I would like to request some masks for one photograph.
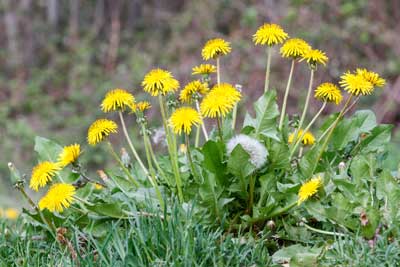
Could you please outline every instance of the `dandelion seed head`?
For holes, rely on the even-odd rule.
[[[262,167],[266,162],[268,154],[268,151],[264,145],[256,139],[246,135],[242,134],[240,134],[230,139],[227,143],[227,154],[230,155],[235,148],[236,146],[240,144],[243,149],[249,154],[250,158],[250,162],[258,169]]]

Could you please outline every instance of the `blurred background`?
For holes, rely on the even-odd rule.
[[[112,162],[101,146],[88,147],[85,142],[87,129],[93,120],[104,116],[99,109],[100,102],[106,91],[116,87],[132,90],[138,99],[151,99],[141,91],[140,84],[146,72],[155,67],[161,67],[171,71],[183,86],[193,78],[190,74],[193,66],[202,63],[201,48],[208,39],[216,37],[224,38],[232,43],[232,53],[222,59],[222,80],[235,84],[241,84],[245,95],[239,114],[243,116],[246,105],[250,106],[263,90],[266,57],[264,48],[254,46],[251,40],[256,29],[265,22],[279,23],[292,37],[302,37],[314,47],[325,51],[330,59],[327,68],[319,68],[316,76],[315,85],[327,81],[337,82],[339,77],[344,71],[358,67],[365,67],[381,74],[387,81],[387,86],[372,96],[363,98],[358,108],[370,108],[375,111],[380,122],[398,125],[400,120],[400,0],[268,0],[262,1],[220,0],[185,1],[181,0],[0,0],[0,196],[3,203],[11,202],[13,194],[8,179],[7,162],[11,161],[29,177],[32,167],[37,163],[33,149],[35,135],[52,139],[64,145],[76,142],[84,146],[85,153],[82,159],[88,169],[94,171]],[[303,104],[309,77],[309,69],[304,65],[296,69],[289,107],[292,114],[299,112],[298,103]],[[290,64],[287,60],[281,59],[276,48],[272,63],[272,74],[271,87],[280,91],[279,101],[282,97]],[[154,126],[159,125],[157,110],[151,110]],[[315,113],[320,104],[313,101],[310,114]],[[400,147],[394,133],[394,151]],[[119,147],[123,145],[118,143],[122,138],[114,137],[113,142]],[[131,126],[132,135],[138,136],[138,130]],[[133,126],[134,118],[129,118],[129,124]]]

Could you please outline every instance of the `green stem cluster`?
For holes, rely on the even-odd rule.
[[[279,123],[279,127],[280,131],[282,129],[286,111],[287,102],[288,98],[293,75],[295,63],[295,59],[293,59],[292,62],[291,66],[288,80],[286,88],[282,106],[281,114]]]
[[[176,185],[178,193],[178,197],[180,202],[183,203],[184,201],[182,189],[182,183],[180,175],[178,161],[178,157],[176,143],[176,139],[175,135],[171,132],[167,122],[167,110],[165,100],[163,96],[159,94],[159,101],[160,107],[163,123],[164,129],[166,134],[168,149],[170,155],[172,168],[174,173]]]

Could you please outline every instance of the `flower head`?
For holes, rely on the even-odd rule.
[[[103,100],[101,104],[101,108],[103,112],[107,112],[120,110],[123,111],[128,107],[133,107],[134,105],[135,99],[133,95],[124,89],[117,88],[108,92]]]
[[[249,154],[250,158],[249,160],[257,169],[262,167],[266,162],[268,154],[268,152],[265,146],[260,142],[256,139],[243,134],[240,134],[230,139],[227,144],[227,152],[229,156],[235,148],[236,146],[240,144],[243,149]]]
[[[145,91],[151,94],[152,96],[165,95],[170,92],[174,92],[178,90],[179,86],[179,82],[172,76],[171,72],[160,69],[154,69],[147,73],[142,82],[142,85]]]
[[[43,187],[50,181],[51,181],[53,176],[55,176],[57,171],[61,169],[59,164],[48,161],[44,161],[35,166],[32,171],[30,182],[30,188],[36,191],[38,191],[39,187]]]
[[[283,45],[280,50],[280,52],[283,57],[296,59],[303,56],[310,50],[311,50],[311,46],[305,41],[301,39],[297,38],[294,38],[287,40]]]
[[[368,81],[375,87],[382,87],[384,86],[386,82],[385,79],[381,78],[377,73],[370,71],[366,70],[368,69],[363,69],[357,68],[356,71],[357,74],[362,76]]]
[[[215,59],[222,55],[226,55],[226,54],[230,53],[231,50],[230,43],[220,38],[215,38],[217,39],[212,39],[208,41],[205,45],[202,50],[202,56],[204,60]]]
[[[372,83],[365,79],[364,75],[360,74],[347,72],[341,76],[341,79],[339,83],[343,88],[343,89],[351,94],[356,96],[361,95],[370,95],[373,91],[374,87]]]
[[[304,146],[313,145],[315,142],[315,138],[311,132],[309,131],[307,131],[304,135],[302,139],[302,143]],[[300,129],[297,134],[297,137],[295,141],[294,138],[294,133],[291,133],[288,138],[288,143],[291,144],[296,141],[303,135],[304,131],[301,129]]]
[[[75,162],[78,158],[81,152],[80,149],[80,145],[78,144],[72,144],[74,145],[66,146],[65,146],[61,152],[58,157],[58,162],[59,160],[60,165],[64,167]]]
[[[215,85],[211,91],[206,95],[200,105],[200,109],[203,116],[213,118],[221,116],[223,117],[231,111],[236,104],[241,98],[241,93],[237,90],[231,85],[227,83],[223,83],[219,85]]]
[[[282,43],[283,41],[289,37],[288,35],[279,25],[275,24],[271,24],[265,23],[265,24],[261,26],[253,36],[253,41],[256,45],[260,44],[261,45],[266,45],[271,46]]]
[[[113,121],[106,119],[99,119],[92,123],[93,124],[89,127],[88,132],[87,140],[90,145],[94,145],[102,141],[112,133],[117,133],[117,128],[118,128],[117,124]]]
[[[319,188],[322,186],[322,180],[320,176],[313,178],[307,182],[302,185],[299,190],[298,195],[298,199],[297,204],[299,205],[317,193]]]
[[[334,84],[326,82],[321,84],[316,88],[315,93],[315,98],[316,98],[321,101],[332,102],[333,102],[337,105],[340,103],[343,97],[342,96],[340,89]]]
[[[321,64],[325,66],[327,61],[328,61],[328,57],[326,56],[325,52],[322,51],[317,49],[310,49],[302,56],[302,60],[306,60],[308,64],[312,67],[316,67],[317,64]]]
[[[135,110],[138,111],[143,112],[151,108],[151,106],[150,102],[146,101],[141,101],[135,104]]]
[[[193,67],[192,71],[192,75],[210,75],[212,73],[216,73],[217,69],[216,70],[216,66],[209,64],[200,64],[200,65]]]
[[[183,130],[188,136],[190,134],[192,126],[196,126],[200,124],[201,124],[201,118],[199,113],[194,109],[190,107],[183,107],[176,109],[172,115],[171,116],[169,121],[173,131],[176,134],[181,134]]]
[[[3,216],[8,219],[13,220],[17,219],[19,215],[19,211],[17,209],[13,208],[8,208],[4,210],[4,214]],[[1,217],[1,213],[0,211],[0,215]]]
[[[181,90],[179,98],[181,102],[187,103],[191,103],[192,102],[192,98],[197,94],[205,95],[209,90],[207,84],[203,83],[198,80],[196,80],[189,83]]]
[[[58,183],[51,186],[49,190],[45,196],[43,196],[39,202],[39,206],[40,210],[47,208],[51,212],[62,212],[64,209],[69,207],[73,200],[73,196],[75,195],[75,188],[73,185],[62,183]]]

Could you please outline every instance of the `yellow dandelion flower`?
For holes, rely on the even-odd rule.
[[[237,90],[231,85],[227,83],[222,83],[219,85],[215,85],[211,91],[206,95],[200,105],[200,109],[203,116],[206,117],[213,118],[221,116],[223,117],[227,115],[233,108],[241,98],[241,93]]]
[[[58,183],[53,185],[52,185],[46,195],[41,198],[39,202],[39,206],[40,210],[47,209],[51,212],[63,212],[64,208],[68,208],[72,202],[75,194],[75,188],[72,184]]]
[[[138,102],[135,106],[137,111],[139,111],[143,112],[151,108],[151,106],[150,102],[146,101],[142,101]]]
[[[327,61],[328,61],[328,57],[326,56],[325,52],[322,51],[317,49],[310,49],[302,56],[302,60],[306,60],[310,65],[314,67],[318,64],[321,64],[325,66]]]
[[[200,80],[196,80],[189,83],[181,90],[179,98],[181,102],[187,103],[191,103],[192,102],[192,98],[197,94],[205,95],[209,90],[209,89],[206,83],[202,83]]]
[[[17,219],[19,215],[19,211],[17,209],[13,208],[7,208],[4,212],[4,217],[8,219],[13,220]]]
[[[375,87],[383,87],[386,83],[385,79],[381,78],[377,73],[370,71],[366,70],[368,69],[363,69],[357,68],[356,71],[357,74],[361,75]]]
[[[124,89],[117,88],[108,92],[105,96],[101,104],[101,108],[103,112],[107,112],[120,110],[123,111],[128,107],[133,107],[134,105],[135,99],[133,95]]]
[[[72,144],[74,145],[66,146],[65,146],[61,152],[58,157],[58,161],[61,166],[64,167],[77,161],[77,160],[81,153],[80,146],[79,144]]]
[[[217,39],[212,39],[208,41],[207,42],[203,48],[201,53],[204,60],[215,59],[222,55],[225,55],[231,52],[231,50],[230,43],[220,38],[215,38]]]
[[[104,188],[101,184],[97,183],[94,183],[93,185],[96,191],[97,190],[102,190]]]
[[[315,142],[315,138],[311,132],[309,131],[307,131],[304,135],[302,139],[302,144],[305,146],[313,145]],[[291,133],[288,138],[288,143],[291,144],[295,141],[294,138],[294,133]],[[297,134],[297,138],[295,139],[299,139],[303,134],[305,132],[301,129],[300,129]]]
[[[43,187],[50,181],[51,181],[53,176],[55,176],[57,171],[61,169],[59,165],[59,164],[48,161],[44,161],[35,166],[32,171],[30,182],[30,188],[36,191],[41,187]]]
[[[181,134],[183,130],[188,136],[190,134],[192,126],[197,126],[202,123],[201,122],[201,118],[199,113],[194,109],[190,107],[183,107],[176,109],[171,116],[169,122],[175,134]]]
[[[296,59],[303,56],[310,50],[311,50],[311,46],[305,41],[303,39],[297,38],[293,38],[288,40],[283,44],[283,45],[280,50],[281,55],[286,58],[291,58]]]
[[[340,103],[343,97],[342,96],[340,89],[334,84],[326,82],[321,84],[316,88],[315,93],[315,98],[321,101],[332,102],[333,102],[337,105]]]
[[[260,44],[261,45],[265,45],[272,46],[278,44],[280,44],[289,37],[288,35],[279,25],[275,24],[270,24],[266,23],[260,27],[253,36],[253,41],[256,45]]]
[[[113,121],[106,119],[99,119],[92,123],[88,130],[87,140],[90,145],[94,145],[102,141],[112,133],[117,133],[117,128],[118,128],[117,124]]]
[[[322,185],[322,180],[320,176],[313,178],[307,182],[302,185],[299,190],[298,195],[298,199],[297,204],[299,205],[311,197],[315,195],[318,191],[318,190]]]
[[[343,88],[343,89],[351,94],[356,96],[361,95],[370,95],[373,91],[374,88],[372,83],[365,79],[363,75],[359,74],[355,74],[348,72],[347,72],[341,76],[341,79],[339,83]]]
[[[216,66],[209,64],[200,64],[200,65],[193,67],[192,71],[192,75],[210,75],[212,73],[216,73],[217,71]]]
[[[168,93],[177,91],[180,85],[178,81],[172,76],[171,72],[165,70],[159,69],[154,69],[146,74],[142,83],[144,90],[153,96],[164,95]]]

